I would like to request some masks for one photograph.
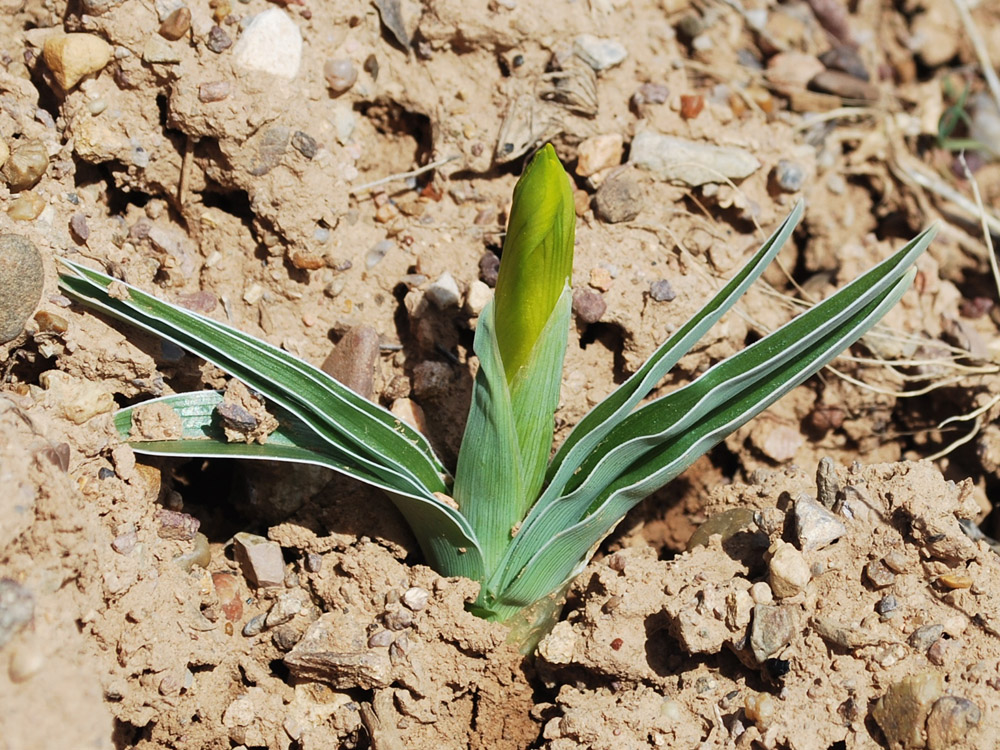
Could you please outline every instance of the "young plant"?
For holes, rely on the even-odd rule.
[[[118,432],[137,452],[157,455],[250,458],[320,464],[384,490],[408,522],[429,564],[443,575],[467,577],[482,583],[473,611],[488,619],[521,623],[516,639],[531,646],[536,627],[553,617],[552,603],[588,561],[599,544],[631,507],[681,473],[702,454],[814,373],[863,335],[897,302],[914,277],[913,262],[931,240],[935,228],[928,229],[888,259],[791,322],[665,396],[639,405],[669,370],[741,296],[775,256],[804,212],[801,202],[761,248],[699,312],[671,335],[637,371],[577,424],[550,459],[554,424],[571,313],[571,277],[575,216],[569,180],[550,145],[535,155],[516,186],[494,300],[481,312],[473,345],[479,360],[468,421],[453,479],[424,436],[383,408],[364,399],[313,366],[273,346],[209,318],[181,309],[79,264],[64,260],[63,290],[76,299],[169,340],[217,366],[264,396],[278,427],[258,443],[227,440],[223,395],[213,391],[176,394],[123,409],[114,416]],[[178,426],[172,440],[149,440],[133,429],[133,420],[151,405],[174,412]]]

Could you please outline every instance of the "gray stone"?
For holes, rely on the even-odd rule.
[[[573,39],[573,52],[595,71],[599,72],[618,65],[626,59],[628,53],[626,47],[617,40],[601,38],[588,34],[582,34]]]
[[[44,280],[44,271],[41,256],[35,245],[23,236],[12,234],[2,234],[0,238],[0,344],[13,340],[22,332],[25,323],[40,301]]]
[[[461,293],[455,280],[450,272],[445,272],[429,286],[426,292],[427,298],[439,309],[443,310],[448,308],[458,306],[461,301]]]
[[[752,154],[740,148],[714,145],[661,134],[650,131],[644,131],[636,136],[632,143],[629,161],[649,171],[658,179],[677,182],[690,186],[698,186],[710,183],[724,183],[730,180],[741,180],[758,170],[761,164]]]
[[[803,495],[796,501],[794,509],[794,520],[796,537],[801,551],[812,551],[826,546],[844,535],[847,530],[843,522],[835,515],[817,502]]]
[[[910,646],[919,652],[925,652],[944,634],[944,627],[940,624],[929,624],[920,627],[911,633],[907,641]]]
[[[676,294],[669,282],[665,278],[651,283],[650,288],[650,295],[653,300],[659,302],[669,302],[676,298]]]
[[[579,322],[590,324],[598,322],[606,311],[607,305],[600,293],[590,289],[578,289],[573,292],[572,306],[573,312]]]
[[[287,623],[297,615],[302,609],[302,601],[296,594],[291,593],[280,596],[266,615],[264,625],[265,629],[269,629]]]
[[[303,43],[301,33],[297,25],[285,11],[277,8],[272,8],[255,15],[244,30],[233,50],[234,64],[243,69],[271,74],[289,80],[294,79],[300,68]]]
[[[290,129],[285,126],[276,125],[266,129],[259,138],[256,145],[257,150],[256,157],[252,161],[248,172],[254,176],[260,176],[266,174],[279,164],[289,144],[291,133]]]
[[[801,166],[791,161],[784,159],[780,159],[774,171],[775,180],[779,188],[785,192],[796,192],[802,189],[806,176],[806,172]]]
[[[247,579],[256,586],[265,587],[284,586],[284,560],[281,548],[277,543],[260,536],[241,532],[235,535],[234,539],[235,557]]]
[[[606,223],[616,223],[634,220],[643,208],[643,191],[636,179],[626,172],[610,177],[602,182],[595,195],[594,208],[596,216]]]
[[[755,604],[750,636],[750,647],[757,662],[762,663],[776,654],[792,640],[797,623],[795,614],[792,608],[788,606],[764,604]]]
[[[366,690],[388,687],[391,681],[391,665],[387,650],[383,648],[370,648],[363,621],[354,613],[345,614],[339,611],[324,614],[310,626],[302,638],[284,658],[284,662],[293,676],[302,680],[319,681],[340,689],[360,688]]]

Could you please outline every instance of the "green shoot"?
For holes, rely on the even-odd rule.
[[[474,346],[479,368],[454,480],[424,437],[381,407],[363,399],[315,367],[231,327],[173,305],[74,262],[64,260],[63,290],[78,300],[171,341],[214,364],[264,396],[278,427],[262,442],[230,442],[218,408],[224,397],[216,392],[181,393],[123,409],[115,417],[116,430],[137,452],[158,455],[250,458],[319,464],[384,490],[410,525],[428,562],[443,575],[468,577],[482,584],[473,612],[493,620],[524,623],[516,638],[529,648],[537,636],[535,614],[550,622],[558,609],[553,603],[627,511],[683,471],[701,455],[852,345],[890,310],[913,280],[912,264],[933,238],[929,228],[885,261],[794,320],[675,391],[639,406],[666,373],[744,293],[780,250],[804,212],[801,203],[724,287],[659,347],[638,371],[584,417],[552,456],[553,424],[570,321],[570,287],[575,221],[570,182],[550,145],[535,155],[516,187],[495,297],[480,316]],[[133,429],[135,419],[148,408],[166,409],[176,415],[177,431],[170,439],[151,440]]]

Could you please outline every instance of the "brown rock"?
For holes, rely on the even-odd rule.
[[[934,672],[924,672],[906,677],[889,687],[886,693],[880,698],[872,712],[872,716],[883,732],[891,749],[912,748],[924,747],[924,729],[927,718],[934,704],[944,693],[944,681],[940,673]]]
[[[637,180],[630,174],[625,172],[611,177],[602,182],[596,193],[594,206],[597,217],[608,223],[616,223],[634,220],[642,209],[643,197],[643,191]]]
[[[877,101],[879,97],[879,91],[877,86],[840,71],[834,70],[826,70],[811,78],[810,87],[819,91],[836,95],[846,100]]]
[[[43,55],[46,63],[63,90],[68,91],[78,84],[84,77],[102,70],[112,58],[112,46],[96,35],[85,33],[71,33],[50,37],[44,44]]]
[[[29,189],[38,183],[48,167],[49,157],[45,144],[39,139],[24,139],[17,142],[3,166],[1,172],[11,191],[16,192]]]
[[[378,333],[372,325],[362,324],[349,330],[331,352],[321,366],[322,370],[364,398],[371,399],[374,393],[375,367],[379,356],[380,346]]]
[[[181,6],[168,15],[159,28],[160,35],[169,40],[174,41],[178,40],[186,34],[190,28],[192,19],[190,10],[186,6]]]

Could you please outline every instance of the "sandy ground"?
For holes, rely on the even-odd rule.
[[[1000,7],[981,1],[964,27],[958,2],[704,2],[635,0],[279,3],[183,0],[0,0],[0,563],[0,749],[77,748],[784,748],[1000,748],[1000,557],[975,526],[997,536],[990,498],[1000,474],[998,297],[970,178],[947,138],[976,140],[966,159],[992,224],[1000,198],[1000,119],[967,28],[975,28],[987,50],[1000,50]],[[471,393],[473,329],[493,281],[510,195],[527,153],[549,139],[576,180],[575,304],[557,438],[646,358],[759,244],[799,198],[807,202],[805,222],[764,279],[663,381],[659,394],[684,383],[891,253],[934,219],[942,226],[913,286],[882,327],[630,513],[571,589],[561,620],[529,659],[505,643],[506,629],[465,612],[477,586],[427,569],[403,521],[381,495],[321,471],[288,467],[138,458],[110,429],[114,408],[171,392],[226,385],[225,375],[174,348],[73,305],[57,288],[57,257],[83,261],[169,300],[228,322],[327,369],[401,415],[424,414],[423,426],[446,462],[454,462]],[[665,167],[648,154],[658,148],[697,150]],[[246,548],[273,552],[268,570],[247,563]]]

